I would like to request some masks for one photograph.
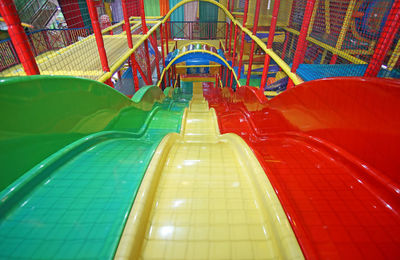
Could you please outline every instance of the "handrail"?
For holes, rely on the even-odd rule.
[[[160,21],[154,26],[135,43],[133,47],[122,56],[114,65],[110,67],[110,71],[103,74],[98,80],[99,81],[104,83],[107,79],[111,78],[112,76],[119,68],[136,50],[139,46],[147,40],[162,23],[162,21]]]

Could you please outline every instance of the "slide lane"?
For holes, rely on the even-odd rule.
[[[233,134],[220,135],[214,110],[208,110],[208,103],[204,100],[201,82],[195,82],[192,100],[185,114],[181,134],[169,134],[161,142],[148,168],[131,211],[115,257],[117,259],[262,259],[278,258],[287,259],[302,259],[303,255],[277,198],[264,172],[244,140]]]
[[[205,95],[211,107],[215,109],[218,116],[218,122],[222,133],[235,133],[241,136],[255,152],[267,175],[277,193],[306,258],[311,259],[397,259],[400,252],[400,219],[398,214],[400,207],[398,192],[399,188],[399,165],[396,158],[400,142],[399,127],[399,112],[400,88],[398,82],[390,80],[343,78],[309,82],[283,93],[268,102],[258,95],[256,89],[249,87],[240,87],[234,95],[229,89],[205,88]],[[366,103],[356,101],[364,99]]]
[[[27,258],[34,259],[111,259],[114,255],[128,214],[148,165],[158,144],[167,133],[180,131],[183,109],[188,105],[187,95],[176,93],[172,95],[172,89],[165,92],[166,98],[158,87],[144,87],[133,98],[133,102],[128,100],[128,106],[123,109],[110,120],[104,131],[93,133],[70,144],[49,157],[19,178],[1,193],[0,216],[0,258],[15,259]],[[118,93],[104,85],[106,93],[111,98]],[[96,121],[91,117],[84,120],[87,124]],[[58,88],[53,88],[54,95],[50,98],[56,98]],[[77,81],[80,85],[90,81]],[[142,124],[139,129],[135,128],[135,124]],[[75,88],[69,85],[71,93]],[[82,107],[78,102],[75,106]],[[101,84],[96,88],[103,88]]]

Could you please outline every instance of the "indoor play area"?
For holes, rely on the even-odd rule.
[[[400,164],[398,160],[400,141],[400,0],[69,0],[0,0],[0,220],[0,259],[333,259],[400,259]]]

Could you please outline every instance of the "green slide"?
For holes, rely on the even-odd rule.
[[[57,76],[33,76],[29,77],[4,79],[0,80],[0,113],[2,120],[0,127],[0,162],[2,166],[0,183],[0,258],[14,259],[19,258],[50,259],[73,258],[84,259],[109,259],[113,257],[128,214],[149,162],[158,144],[167,133],[179,132],[184,108],[188,105],[191,95],[170,87],[163,92],[157,86],[142,87],[131,100],[106,85],[91,80]]]

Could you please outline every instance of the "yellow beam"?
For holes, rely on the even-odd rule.
[[[355,64],[367,64],[367,62],[350,55],[347,53],[337,49],[336,48],[321,42],[313,38],[308,36],[306,39],[311,42],[321,47],[330,51],[334,54],[336,54]],[[297,35],[301,34],[299,32],[295,30],[290,28],[284,27],[285,30],[296,35]]]
[[[330,20],[330,0],[325,0],[325,21],[326,33],[329,34],[330,34],[331,29]]]
[[[342,47],[343,42],[346,35],[349,27],[350,25],[350,21],[356,4],[356,0],[351,0],[347,9],[345,19],[342,26],[341,32],[340,32],[336,46],[336,49],[340,50]]]
[[[319,3],[319,0],[316,0],[312,14],[309,27],[308,30],[307,35],[311,35],[310,34],[312,30],[315,19],[315,18],[317,11]]]
[[[400,55],[400,41],[398,41],[394,50],[388,63],[388,70],[392,71],[395,66],[397,63],[399,59]]]
[[[112,77],[112,76],[118,69],[134,52],[146,39],[150,37],[155,30],[159,27],[162,22],[160,21],[154,26],[140,39],[135,43],[132,49],[131,49],[124,55],[111,67],[110,68],[110,72],[107,72],[102,75],[98,80],[98,81],[103,82]]]
[[[226,61],[225,59],[224,59],[219,55],[213,52],[206,50],[190,50],[192,51],[187,51],[181,54],[176,56],[164,69],[161,76],[159,81],[156,86],[160,86],[162,81],[165,74],[175,61],[184,56],[193,53],[206,53],[214,56],[220,59],[233,74],[239,88],[241,86],[235,72],[232,68]]]

